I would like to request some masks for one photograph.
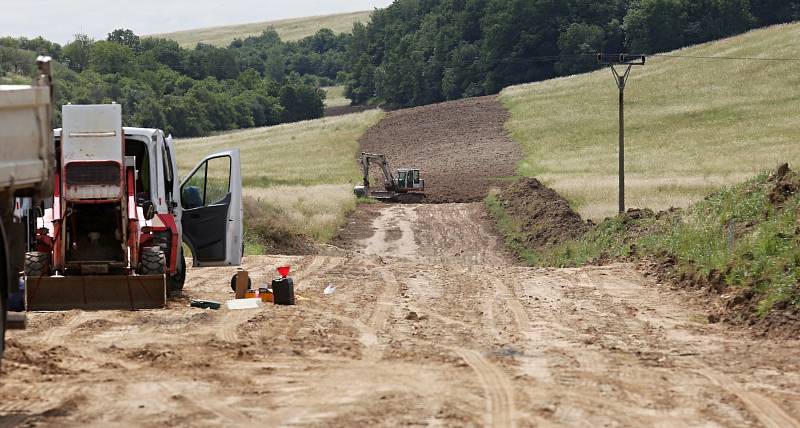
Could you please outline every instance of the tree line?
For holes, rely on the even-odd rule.
[[[507,86],[589,71],[598,68],[596,52],[647,54],[666,51],[736,34],[758,27],[800,19],[800,0],[395,0],[391,6],[374,11],[368,24],[355,23],[351,34],[335,34],[327,28],[296,42],[284,42],[272,28],[257,36],[234,40],[227,48],[201,44],[187,50],[171,40],[138,36],[130,30],[118,29],[99,42],[81,34],[64,46],[40,38],[0,38],[0,77],[8,73],[33,75],[33,52],[50,55],[57,60],[57,103],[105,103],[114,101],[123,105],[125,124],[162,128],[178,136],[197,136],[219,131],[317,118],[324,114],[324,92],[318,87],[341,83],[354,104],[372,103],[403,107],[495,93]]]
[[[0,76],[10,73],[31,75],[35,72],[33,58],[37,54],[51,55],[56,61],[56,101],[59,106],[67,103],[82,104],[117,102],[123,106],[124,123],[129,126],[156,127],[181,137],[206,135],[210,132],[275,124],[317,118],[323,116],[325,94],[318,86],[333,84],[343,67],[344,47],[349,36],[335,34],[327,29],[297,42],[283,42],[274,30],[268,30],[259,36],[235,41],[225,48],[199,44],[193,49],[183,49],[175,41],[157,38],[141,38],[130,30],[118,29],[109,34],[106,40],[94,40],[83,34],[76,35],[74,40],[63,46],[40,37],[36,39],[0,37]],[[60,110],[55,119],[60,123]]]
[[[375,11],[368,25],[356,24],[347,51],[346,72],[347,96],[357,103],[372,101],[403,107],[494,93],[507,86],[589,71],[599,67],[595,56],[596,52],[647,54],[667,51],[740,33],[753,28],[796,20],[800,17],[800,1],[796,0],[396,0],[391,6]]]

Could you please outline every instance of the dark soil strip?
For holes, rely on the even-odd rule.
[[[369,110],[375,107],[367,106],[361,106],[357,105],[355,106],[348,105],[344,106],[330,107],[325,108],[324,117],[332,117],[361,112]]]
[[[494,95],[389,112],[385,119],[367,131],[360,141],[361,151],[386,154],[392,168],[407,167],[419,167],[426,184],[427,202],[435,203],[456,202],[475,202],[483,200],[492,186],[500,183],[502,178],[512,176],[523,154],[521,148],[507,136],[504,125],[510,115]],[[373,178],[372,185],[381,188],[381,181]]]

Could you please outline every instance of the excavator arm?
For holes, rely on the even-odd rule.
[[[384,185],[387,191],[391,191],[395,190],[395,178],[391,172],[388,162],[384,154],[375,154],[362,152],[361,161],[364,187],[369,190],[369,177],[370,165],[373,163],[380,167],[384,177]]]

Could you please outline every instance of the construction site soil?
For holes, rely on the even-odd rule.
[[[571,269],[539,269],[516,266],[493,231],[481,204],[427,204],[419,205],[380,205],[367,228],[371,233],[338,255],[246,257],[244,264],[258,286],[273,278],[275,266],[292,264],[298,299],[297,306],[266,305],[253,310],[203,310],[189,307],[189,298],[230,299],[229,279],[236,268],[190,269],[184,298],[170,301],[166,310],[32,313],[28,330],[11,332],[7,356],[0,373],[0,426],[387,426],[410,425],[467,426],[800,426],[800,342],[759,339],[721,323],[709,325],[705,308],[688,293],[668,291],[627,264]]]
[[[504,126],[509,114],[498,101],[496,95],[461,100],[415,108],[388,112],[386,118],[368,130],[360,140],[361,151],[385,154],[392,167],[419,167],[426,184],[427,203],[457,202],[473,202],[483,200],[492,186],[513,175],[517,164],[522,159],[522,150],[506,134]],[[383,178],[375,174],[372,183],[380,187]]]

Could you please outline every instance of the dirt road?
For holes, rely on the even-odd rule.
[[[230,269],[191,269],[185,299],[172,302],[165,311],[33,313],[28,331],[13,332],[0,383],[0,426],[35,425],[239,426],[268,425],[357,426],[437,425],[442,426],[738,426],[797,427],[800,413],[800,343],[757,340],[718,324],[708,325],[704,313],[681,296],[663,290],[626,265],[575,269],[533,269],[514,266],[493,234],[479,204],[413,205],[384,206],[372,222],[376,233],[352,246],[358,249],[331,256],[249,257],[245,265],[260,285],[280,263],[292,263],[300,301],[293,307],[268,306],[252,311],[213,311],[188,308],[188,297],[227,299]],[[331,283],[337,291],[325,297],[322,290]]]

